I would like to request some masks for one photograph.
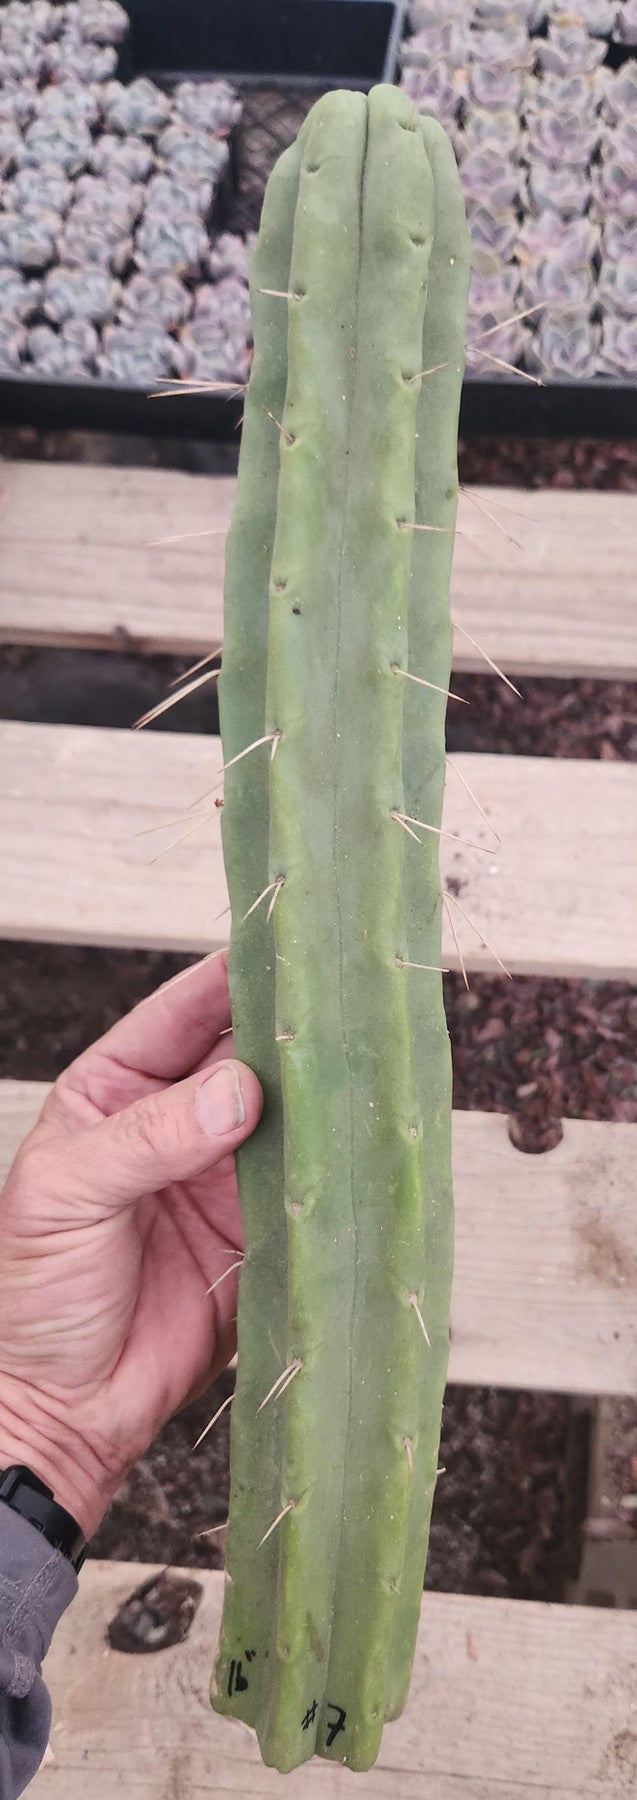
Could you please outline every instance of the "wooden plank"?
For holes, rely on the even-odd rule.
[[[503,1114],[454,1113],[454,1181],[456,1200],[456,1260],[452,1312],[450,1379],[457,1382],[584,1393],[634,1394],[637,1389],[637,1211],[633,1204],[634,1170],[637,1165],[637,1126],[566,1120],[561,1144],[543,1156],[524,1156],[512,1146]],[[46,1083],[0,1082],[0,1183],[21,1142],[36,1119],[47,1091]]]
[[[403,1718],[385,1729],[379,1760],[372,1772],[356,1775],[355,1790],[362,1800],[550,1800],[628,1800],[637,1774],[637,1734],[634,1729],[637,1674],[637,1614],[428,1593],[424,1598],[412,1687]],[[254,1736],[246,1726],[219,1718],[209,1708],[207,1687],[221,1609],[222,1575],[196,1570],[204,1596],[186,1643],[156,1655],[121,1655],[105,1646],[104,1630],[120,1603],[153,1571],[142,1565],[88,1563],[82,1573],[79,1596],[59,1627],[45,1667],[53,1698],[52,1759],[33,1782],[33,1800],[119,1800],[123,1792],[134,1800],[254,1799],[285,1795],[287,1800],[335,1800],[354,1791],[349,1770],[317,1759],[285,1778],[261,1764]]]
[[[40,643],[202,654],[221,641],[224,552],[235,487],[234,478],[190,476],[176,471],[18,463],[4,464],[1,481],[5,496],[0,521],[0,638],[15,643]],[[153,540],[169,533],[198,534],[172,547],[153,547]]]
[[[15,643],[73,644],[181,652],[198,656],[221,641],[224,540],[234,498],[234,479],[166,471],[8,462],[1,471],[4,502],[0,522],[0,638]],[[632,495],[551,490],[539,492],[501,488],[473,488],[461,496],[452,593],[453,612],[491,656],[515,673],[628,677],[637,673],[637,646],[633,586],[637,546],[637,509]],[[485,668],[467,640],[457,636],[455,665],[461,669]],[[172,545],[154,546],[152,541],[168,534],[181,540]]]
[[[196,831],[189,810],[217,780],[222,754],[218,740],[186,734],[140,733],[3,722],[0,726],[0,757],[4,771],[0,792],[0,936],[197,951],[214,948],[227,937],[227,899],[220,844],[219,815],[211,799],[202,803]],[[632,979],[637,973],[637,833],[637,769],[626,764],[474,755],[451,759],[478,794],[503,842],[489,854],[442,839],[443,878],[512,972]],[[445,829],[485,848],[493,836],[454,774],[447,783]],[[468,967],[494,970],[492,956],[453,907]],[[443,950],[445,966],[458,967],[458,958],[446,917]],[[419,855],[410,839],[405,853]]]

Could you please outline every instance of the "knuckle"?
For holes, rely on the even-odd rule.
[[[155,1156],[163,1143],[165,1134],[165,1125],[163,1109],[159,1097],[152,1096],[130,1109],[127,1122],[129,1144],[134,1154],[141,1155],[146,1159],[150,1156]]]

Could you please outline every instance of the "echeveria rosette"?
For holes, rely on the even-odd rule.
[[[141,77],[128,84],[117,81],[109,82],[103,90],[102,109],[104,122],[108,131],[152,139],[168,125],[173,110],[169,97],[148,78]]]
[[[146,214],[137,230],[134,248],[134,263],[141,272],[151,277],[175,272],[196,280],[202,272],[208,249],[208,236],[197,216],[165,217],[158,211]]]
[[[588,308],[547,312],[540,313],[536,331],[528,332],[525,353],[526,368],[546,378],[556,380],[587,380],[593,377],[597,368],[600,333],[599,325],[591,321]]]
[[[108,272],[95,266],[71,269],[61,265],[48,271],[43,283],[42,296],[43,310],[46,318],[55,324],[61,324],[73,317],[85,319],[96,325],[101,325],[114,317],[122,287]]]
[[[637,377],[637,317],[625,318],[617,315],[607,314],[603,320],[601,342],[599,350],[598,367],[600,372],[616,377]]]
[[[140,319],[136,324],[129,326],[121,324],[108,325],[102,335],[101,347],[97,357],[98,371],[102,379],[133,387],[143,386],[162,378],[186,374],[186,363],[177,340],[160,328],[149,326],[148,320]]]
[[[242,106],[236,91],[228,82],[221,80],[211,82],[184,80],[176,85],[173,96],[175,111],[193,131],[218,132],[226,136],[237,125],[241,116]]]
[[[150,329],[160,328],[164,331],[175,332],[189,319],[192,310],[193,294],[176,275],[170,273],[152,277],[138,272],[127,281],[123,289],[117,321],[132,329],[147,324]]]

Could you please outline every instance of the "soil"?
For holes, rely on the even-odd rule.
[[[562,1396],[450,1387],[445,1403],[440,1478],[436,1495],[427,1582],[433,1588],[559,1601],[576,1574],[585,1504],[586,1414]],[[623,984],[478,976],[468,992],[456,976],[446,979],[446,1000],[454,1054],[456,1106],[508,1112],[512,1137],[521,1150],[539,1153],[558,1140],[562,1117],[637,1120],[637,996]],[[169,955],[27,944],[0,945],[0,1076],[51,1080],[74,1055],[187,960]],[[233,1384],[229,1370],[210,1393],[170,1423],[124,1483],[92,1547],[95,1555],[199,1566],[222,1564],[228,1495],[228,1415],[193,1456],[194,1441]],[[460,690],[473,704],[449,724],[452,748],[595,758],[634,758],[637,751],[637,699],[628,683],[524,681],[522,704],[492,676],[464,676]],[[9,649],[0,658],[0,712],[7,716],[127,726],[166,692],[167,682],[185,666],[176,659],[123,657],[86,652]],[[464,481],[637,489],[637,444],[490,442],[462,446],[460,475]],[[213,447],[42,439],[14,431],[0,437],[5,454],[178,464],[197,469],[220,467]],[[217,723],[208,701],[195,695],[165,721],[166,729],[214,730]],[[630,1493],[637,1466],[630,1435]],[[633,1410],[626,1431],[634,1434]]]

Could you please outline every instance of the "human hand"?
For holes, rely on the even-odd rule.
[[[143,1002],[64,1071],[45,1102],[41,1117],[19,1152],[0,1198],[0,1468],[24,1462],[52,1488],[56,1499],[77,1519],[87,1537],[94,1532],[122,1478],[163,1424],[190,1397],[202,1392],[235,1351],[238,1274],[233,1271],[212,1293],[206,1292],[241,1256],[242,1240],[233,1151],[256,1128],[263,1101],[255,1073],[232,1058],[226,960],[224,953],[187,970]]]

